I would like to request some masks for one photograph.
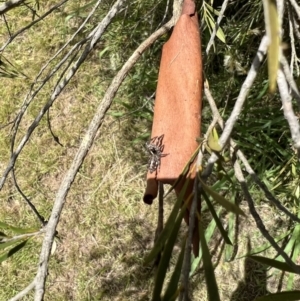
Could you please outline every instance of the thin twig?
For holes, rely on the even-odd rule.
[[[58,8],[68,1],[70,0],[64,0],[59,3],[55,5],[51,8],[43,15],[39,18],[29,24],[12,35],[10,37],[6,42],[0,49],[0,52],[4,52],[3,51],[17,36],[21,34],[28,29],[37,23],[42,20],[51,13]]]
[[[289,1],[293,7],[294,8],[294,12],[297,14],[299,21],[300,19],[300,7],[296,2],[295,0],[289,0]]]
[[[7,301],[17,301],[21,299],[31,291],[35,286],[35,278],[28,286],[12,298]]]
[[[137,61],[145,50],[153,44],[159,37],[167,32],[174,25],[174,17],[166,24],[154,33],[137,48],[115,77],[106,92],[91,122],[72,163],[64,178],[58,191],[56,197],[46,231],[45,239],[44,239],[40,256],[37,278],[35,301],[39,301],[42,300],[45,290],[45,283],[47,275],[47,270],[50,252],[56,229],[68,192],[83,161],[93,143],[94,139],[99,128],[102,124],[105,115],[111,104],[114,97],[127,74]],[[107,16],[103,21],[108,18],[112,18],[117,12],[120,6],[123,4],[124,0],[117,1]],[[91,47],[98,40],[94,37],[91,42]],[[97,32],[97,38],[100,38],[102,32]],[[104,30],[107,24],[103,22],[105,25],[103,29]]]
[[[267,51],[267,48],[269,43],[268,39],[265,35],[261,41],[260,45],[257,52],[247,76],[242,86],[234,107],[232,111],[230,116],[226,122],[224,129],[220,137],[219,142],[220,146],[223,148],[226,144],[231,135],[234,126],[242,110],[245,101],[250,89],[252,86],[257,75],[260,66]],[[211,174],[213,167],[214,163],[218,160],[218,156],[213,152],[208,160],[206,168],[201,175],[206,178]]]
[[[214,28],[209,41],[206,48],[206,54],[207,56],[209,52],[212,45],[213,45],[214,41],[217,31],[219,28],[221,22],[224,16],[225,11],[227,7],[229,0],[225,0],[222,4],[221,10],[220,10],[218,18],[216,23],[215,24]]]
[[[238,157],[243,163],[246,169],[247,173],[251,176],[253,180],[258,186],[264,192],[267,199],[288,216],[294,221],[300,223],[300,219],[295,215],[288,210],[287,208],[282,205],[280,201],[275,198],[266,186],[259,178],[250,165],[248,161],[245,156],[241,150],[236,150],[237,146],[233,139],[230,139],[230,145],[233,150],[236,151],[236,154]],[[204,91],[207,99],[209,103],[211,109],[213,113],[214,118],[218,119],[218,123],[223,130],[223,120],[218,110],[214,100],[209,90],[209,88],[207,82],[205,82],[204,85]]]
[[[286,118],[290,128],[291,135],[293,142],[294,146],[297,150],[299,155],[300,149],[300,129],[298,119],[294,113],[292,105],[292,98],[289,92],[288,85],[284,74],[281,68],[278,71],[277,80],[277,84],[279,89],[280,97],[281,95],[282,106],[284,113],[285,118]]]
[[[293,16],[291,12],[291,8],[289,4],[287,7],[288,15],[289,30],[291,53],[291,59],[290,66],[291,74],[293,74],[294,62],[297,66],[297,62],[295,61],[295,57],[297,59],[295,41],[294,37],[293,22]]]
[[[281,58],[282,69],[283,71],[292,93],[293,97],[297,100],[298,106],[300,109],[300,94],[297,85],[291,72],[287,61],[284,55],[282,55]]]
[[[12,177],[14,182],[14,186],[15,186],[17,190],[29,206],[32,210],[39,220],[42,226],[45,226],[46,223],[44,217],[40,215],[40,214],[36,208],[23,192],[19,186],[17,182],[17,180],[15,174],[15,170],[13,167],[12,172]]]
[[[82,44],[90,39],[92,36],[91,34],[86,38],[76,43],[70,50],[61,60],[50,72],[35,91],[32,91],[33,87],[37,82],[41,76],[44,71],[53,60],[69,45],[70,45],[75,38],[78,34],[84,27],[88,21],[92,16],[102,1],[103,0],[98,0],[94,7],[83,22],[76,31],[71,37],[47,62],[41,69],[37,75],[28,94],[26,96],[22,106],[16,118],[13,130],[11,147],[11,151],[13,154],[15,138],[17,134],[18,128],[21,122],[22,118],[28,107],[38,93],[44,86],[48,81],[61,67],[73,54],[73,59],[70,59],[67,68],[61,74],[59,80],[57,80],[57,86],[60,81],[62,76],[64,75],[72,61],[74,60],[81,47]],[[51,8],[47,13],[42,16],[45,16],[55,9],[63,4],[67,0],[65,0],[59,4]],[[95,30],[91,31],[95,34]],[[51,127],[49,127],[49,128],[51,132]]]
[[[21,234],[13,237],[7,238],[5,237],[1,238],[1,243],[10,242],[11,242],[27,238],[38,235],[44,233],[44,229],[41,229],[41,230],[31,233]]]

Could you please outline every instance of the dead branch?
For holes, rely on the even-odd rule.
[[[17,301],[21,299],[29,293],[35,286],[35,278],[28,286],[12,298],[7,301]]]
[[[15,33],[10,36],[10,37],[0,49],[0,52],[3,52],[6,47],[18,36],[34,25],[39,22],[45,18],[55,10],[57,9],[65,3],[69,1],[70,0],[64,0],[59,3],[55,5],[51,8],[44,14],[40,17],[29,24],[23,28],[19,30]]]
[[[299,153],[300,149],[300,129],[298,119],[295,114],[293,110],[292,103],[292,98],[289,92],[288,85],[284,74],[281,68],[280,70],[279,68],[277,78],[277,82],[282,103],[282,107],[284,112],[285,119],[286,118],[290,128],[291,135],[293,142],[294,146],[298,151]]]

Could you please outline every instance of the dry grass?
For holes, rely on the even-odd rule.
[[[141,146],[134,145],[132,141],[136,136],[135,127],[141,133],[148,133],[150,124],[138,118],[132,123],[127,119],[112,123],[114,119],[107,117],[71,189],[58,227],[59,237],[56,250],[51,260],[45,300],[57,301],[64,300],[149,300],[153,283],[153,273],[149,267],[142,266],[143,256],[151,249],[156,222],[157,202],[151,208],[143,204],[142,199],[145,183],[146,159]],[[44,120],[34,133],[18,160],[16,171],[19,185],[41,213],[47,219],[50,214],[55,194],[66,171],[70,165],[81,138],[95,111],[109,78],[104,81],[99,74],[104,69],[96,55],[84,64],[75,78],[55,103],[50,112],[52,128],[55,134],[59,137],[62,147],[55,143]],[[74,10],[75,4],[71,1],[60,13],[55,13],[39,24],[38,28],[33,28],[23,35],[5,51],[4,55],[12,62],[17,64],[32,79],[48,57],[54,53],[71,34],[76,26],[77,18],[66,21],[66,17]],[[242,259],[228,263],[217,257],[221,250],[217,235],[211,244],[212,250],[216,250],[214,259],[218,262],[216,274],[223,301],[249,301],[266,291],[268,282],[272,284],[270,290],[274,291],[276,281],[268,279],[265,269]],[[7,300],[25,287],[35,275],[42,237],[31,241],[25,249],[1,264],[0,283],[0,300]],[[10,178],[0,193],[1,201],[0,220],[16,226],[38,227],[37,220],[15,189]],[[1,79],[0,121],[1,125],[13,120],[28,90],[30,81],[22,79]],[[247,249],[247,238],[250,232],[252,246],[257,246],[263,243],[252,221],[248,218],[240,221],[238,255],[245,254]],[[43,90],[30,107],[20,127],[18,139],[22,137],[27,127],[46,101],[53,81]],[[1,130],[0,141],[0,165],[2,173],[8,161],[10,129],[6,127]],[[27,9],[23,8],[8,14],[7,18],[13,32],[30,20]],[[207,301],[203,270],[193,277],[193,300]],[[270,223],[269,227],[274,228],[272,212],[267,209],[263,215]],[[3,25],[0,31],[2,44],[7,36],[6,29]],[[166,201],[166,213],[170,210],[173,201]],[[24,300],[32,300],[30,293]],[[118,110],[118,105],[114,104],[113,110]],[[105,65],[110,64],[104,60]]]

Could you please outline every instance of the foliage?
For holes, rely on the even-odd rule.
[[[180,226],[185,207],[181,207],[183,197],[179,196],[174,204],[166,200],[167,209],[170,213],[163,232],[145,261],[149,264],[163,250],[153,287],[148,281],[144,271],[130,270],[137,262],[140,267],[154,231],[154,216],[138,203],[143,185],[144,167],[147,161],[140,147],[148,139],[153,115],[153,101],[156,87],[162,45],[169,38],[167,34],[154,43],[135,65],[123,83],[104,122],[103,130],[83,165],[70,193],[66,215],[62,220],[59,232],[69,244],[62,253],[54,255],[50,267],[50,281],[58,300],[74,299],[79,300],[106,299],[113,300],[114,287],[122,287],[121,298],[130,300],[125,294],[127,283],[134,281],[140,292],[153,290],[153,300],[175,300],[181,292],[180,273],[184,264],[186,234],[181,235]],[[56,191],[98,103],[109,83],[131,54],[145,39],[172,16],[172,5],[171,1],[133,0],[115,18],[76,75],[42,120],[18,159],[14,169],[17,181],[10,178],[1,192],[3,210],[0,214],[1,223],[0,258],[7,274],[0,282],[9,284],[0,295],[0,299],[6,300],[25,287],[35,274],[30,266],[37,266],[36,247],[39,243],[28,236],[33,231],[40,234],[38,229],[27,229],[36,223],[36,218],[29,209],[27,201],[34,203],[42,216],[49,217]],[[70,43],[45,67],[39,79],[33,80],[46,62],[74,34],[98,1],[67,1],[13,40],[14,33],[39,18],[58,2],[53,0],[44,3],[34,2],[15,7],[4,14],[0,48],[7,41],[12,41],[1,50],[0,69],[2,98],[0,117],[0,139],[1,173],[5,168],[12,151],[22,139],[32,121],[43,108],[57,82],[70,69],[67,65],[51,76],[51,71],[73,46],[83,41],[113,5],[113,1],[104,1]],[[280,95],[274,89],[278,66],[271,63],[279,57],[278,53],[269,53],[269,61],[264,61],[231,136],[245,155],[260,179],[285,207],[299,217],[299,163],[290,136],[289,127],[281,110]],[[230,116],[242,86],[265,30],[263,2],[256,0],[247,1],[241,0],[229,2],[224,19],[217,31],[213,49],[206,55],[205,50],[220,14],[219,1],[201,1],[198,11],[201,19],[202,41],[206,77],[222,118],[226,120]],[[226,147],[222,152],[217,138],[209,135],[205,160],[215,150],[219,159],[208,180],[199,176],[199,181],[202,186],[202,211],[197,220],[201,239],[200,257],[192,259],[190,270],[191,281],[196,283],[195,277],[203,267],[210,300],[223,300],[219,281],[213,274],[217,264],[211,250],[215,239],[225,240],[225,260],[232,261],[236,256],[234,248],[237,243],[236,225],[246,210],[240,204],[244,199],[242,190],[234,174],[233,162],[226,159],[232,155]],[[286,288],[290,291],[256,298],[261,301],[273,298],[292,300],[299,297],[299,291],[293,291],[294,269],[281,258],[270,259],[260,253],[270,248],[270,244],[262,243],[250,251],[248,258],[289,273]],[[299,227],[282,218],[283,225],[276,242],[281,243],[285,237],[284,250],[296,263],[299,255]],[[289,24],[292,8],[288,2],[289,14],[283,21],[283,41],[294,43],[286,55],[288,59],[294,61],[296,78],[299,65],[299,41],[289,41]],[[248,174],[246,181],[256,206],[267,206],[268,211],[281,216]],[[61,290],[55,282],[55,272],[60,276],[60,283],[65,283],[63,265],[66,257],[70,258],[67,268],[74,273],[79,284],[75,294],[68,286]],[[18,115],[28,96],[49,75],[47,82],[37,94],[36,98],[26,105],[26,113],[17,129],[14,147],[11,143]],[[202,128],[207,129],[212,121],[210,111],[205,103],[203,110]],[[174,264],[171,254],[180,240],[179,252]],[[138,276],[120,276],[116,271],[128,270]],[[268,1],[272,4],[270,20],[278,12],[272,1]],[[15,238],[6,232],[13,232],[26,234]],[[75,52],[68,64],[78,59],[79,53]],[[129,235],[131,231],[137,236],[138,243]],[[278,50],[280,42],[276,40],[273,49]],[[97,288],[97,281],[105,288]],[[144,299],[144,294],[133,299]],[[269,31],[276,33],[277,26]],[[200,168],[205,169],[207,161]],[[18,269],[20,277],[14,274]],[[275,222],[270,231],[276,228]],[[95,235],[99,241],[95,243]]]

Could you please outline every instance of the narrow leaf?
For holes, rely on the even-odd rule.
[[[0,228],[1,228],[13,231],[15,233],[22,234],[31,233],[39,231],[39,229],[35,228],[20,228],[8,225],[8,224],[1,222],[0,223]]]
[[[245,213],[236,205],[228,201],[222,196],[217,193],[204,183],[201,178],[199,178],[201,185],[205,192],[209,194],[212,198],[227,210],[236,214],[240,214],[244,216],[245,216]]]
[[[10,257],[23,248],[26,244],[28,240],[28,239],[24,241],[23,242],[16,246],[6,253],[0,255],[0,263],[4,261]]]
[[[227,233],[223,227],[223,226],[218,216],[217,215],[215,210],[208,197],[204,191],[202,191],[202,194],[212,215],[215,221],[217,226],[220,231],[222,236],[226,243],[232,245],[232,243],[229,238]]]
[[[211,239],[214,232],[216,228],[216,223],[214,219],[212,219],[205,231],[205,238],[207,242],[208,243]],[[192,276],[198,267],[201,261],[202,257],[202,250],[200,246],[199,252],[199,256],[194,259],[191,266],[190,276]],[[219,208],[217,212],[217,213],[218,218],[221,212],[222,208]]]
[[[187,187],[189,183],[189,178],[187,178],[182,189],[179,194],[178,198],[174,206],[170,215],[162,232],[158,238],[153,248],[144,260],[144,264],[147,264],[154,260],[159,253],[160,253],[163,248],[165,243],[169,237],[172,230],[177,216],[180,208],[184,202],[184,196],[186,192]]]
[[[181,180],[185,178],[188,173],[190,166],[194,161],[200,149],[201,145],[200,144],[193,154],[190,159],[187,163],[183,169],[182,173],[179,176],[175,182],[167,192],[164,196],[164,198],[176,187]]]
[[[193,195],[193,193],[185,202],[181,209],[180,213],[177,218],[175,223],[173,225],[172,231],[166,243],[160,262],[157,270],[154,288],[153,292],[152,301],[162,300],[161,299],[161,297],[160,297],[165,277],[169,264],[171,257],[172,251],[175,244],[183,217],[185,213],[190,200],[192,199]]]
[[[255,261],[269,266],[280,270],[283,271],[294,273],[295,273],[294,269],[286,263],[285,262],[281,262],[276,260],[260,256],[250,255],[252,256],[247,256],[251,259]]]
[[[171,278],[168,286],[166,290],[165,294],[163,298],[163,301],[167,301],[171,300],[174,295],[176,295],[176,294],[178,290],[178,285],[180,278],[182,265],[183,263],[185,247],[186,240],[184,240],[184,242],[182,245],[181,251],[180,253],[175,267]]]
[[[201,220],[199,217],[199,230],[200,240],[203,256],[203,264],[205,275],[208,294],[208,300],[211,301],[220,301],[220,298],[217,283],[215,278],[214,269],[211,260],[211,258],[205,237],[203,229],[201,222]]]

